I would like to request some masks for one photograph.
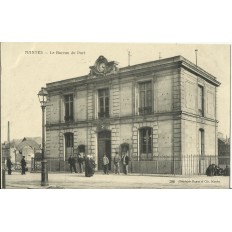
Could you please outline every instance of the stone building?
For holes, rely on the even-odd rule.
[[[177,56],[121,68],[118,68],[118,63],[113,61],[109,62],[105,57],[100,56],[90,70],[88,75],[51,83],[48,83],[46,87],[49,95],[46,110],[46,155],[48,159],[66,160],[70,153],[76,155],[78,151],[95,156],[98,171],[102,169],[102,159],[103,153],[107,154],[111,161],[116,151],[120,153],[127,152],[131,158],[130,171],[134,172],[155,173],[159,168],[159,173],[169,173],[173,170],[177,173],[185,173],[184,155],[197,155],[203,157],[207,155],[217,155],[217,115],[216,108],[217,104],[216,89],[220,84],[213,76],[181,56]]]

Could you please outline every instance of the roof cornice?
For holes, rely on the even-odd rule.
[[[127,76],[136,75],[141,75],[158,72],[160,71],[173,69],[182,67],[192,73],[200,77],[209,82],[215,86],[219,86],[220,84],[213,75],[210,74],[201,68],[197,66],[188,60],[181,56],[177,56],[164,59],[149,62],[138,64],[131,66],[120,68],[118,73],[114,74],[109,74],[103,77],[91,77],[88,75],[73,78],[59,81],[47,84],[47,90],[52,91],[61,90],[69,87],[74,88],[79,85],[88,84],[95,82],[103,81],[101,79],[108,79],[108,80],[116,78],[122,78]]]

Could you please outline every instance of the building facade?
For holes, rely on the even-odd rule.
[[[158,60],[122,68],[118,68],[118,62],[109,62],[105,57],[100,56],[90,70],[88,75],[56,82],[48,83],[46,87],[49,95],[46,110],[46,159],[52,159],[66,160],[69,155],[84,152],[95,157],[98,171],[102,169],[102,157],[105,152],[111,162],[117,150],[120,154],[125,152],[129,154],[131,162],[130,169],[134,172],[141,172],[156,173],[159,167],[160,173],[170,173],[171,169],[180,174],[185,172],[184,155],[198,155],[203,157],[207,155],[217,155],[217,104],[216,89],[220,84],[213,76],[181,56]],[[113,168],[112,161],[109,168]],[[161,162],[162,158],[166,162]]]

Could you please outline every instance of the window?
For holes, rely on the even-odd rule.
[[[204,90],[203,86],[200,86],[199,84],[198,89],[198,113],[200,116],[204,116]]]
[[[205,130],[201,129],[199,131],[199,155],[204,156],[204,131]]]
[[[139,142],[140,148],[140,160],[151,160],[152,158],[152,128],[146,127],[148,128],[143,128],[139,130],[140,144]]]
[[[78,146],[78,152],[83,153],[85,153],[85,145],[82,144]]]
[[[73,121],[73,96],[71,93],[70,95],[66,95],[64,96],[65,108],[65,118],[64,116],[65,122],[72,121]]]
[[[66,147],[73,147],[73,133],[66,133],[65,136],[65,143]]]
[[[150,114],[152,111],[152,82],[150,81],[146,82],[144,82],[139,84],[139,114]]]
[[[65,133],[64,137],[65,135],[65,160],[67,160],[71,154],[72,155],[73,155],[73,151],[74,139],[73,133]]]
[[[121,149],[122,154],[123,152],[126,153],[129,151],[129,144],[128,143],[124,143],[120,145]]]
[[[100,118],[104,118],[109,117],[109,90],[107,89],[102,89],[98,91],[99,104],[99,108],[98,117]]]

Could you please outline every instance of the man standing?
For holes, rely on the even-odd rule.
[[[7,165],[8,171],[8,175],[11,175],[12,170],[11,169],[12,164],[10,155],[7,159]]]
[[[75,172],[76,173],[77,173],[76,168],[74,156],[73,158],[71,154],[68,160],[69,166],[70,164],[70,170],[72,174],[72,168]]]
[[[83,171],[83,166],[84,158],[83,153],[78,153],[77,157],[77,161],[79,165],[80,173],[84,172]]]
[[[25,156],[23,156],[23,159],[22,157],[21,161],[22,175],[24,175],[26,170],[26,165]]]
[[[128,154],[125,152],[124,151],[122,159],[123,167],[123,173],[127,175],[128,173],[129,158]]]
[[[118,153],[117,151],[114,157],[114,162],[115,170],[115,174],[120,174],[120,163],[121,159]]]
[[[109,160],[107,156],[105,155],[107,154],[104,154],[103,159],[103,161],[104,173],[108,175],[109,173],[108,172],[108,168]]]

